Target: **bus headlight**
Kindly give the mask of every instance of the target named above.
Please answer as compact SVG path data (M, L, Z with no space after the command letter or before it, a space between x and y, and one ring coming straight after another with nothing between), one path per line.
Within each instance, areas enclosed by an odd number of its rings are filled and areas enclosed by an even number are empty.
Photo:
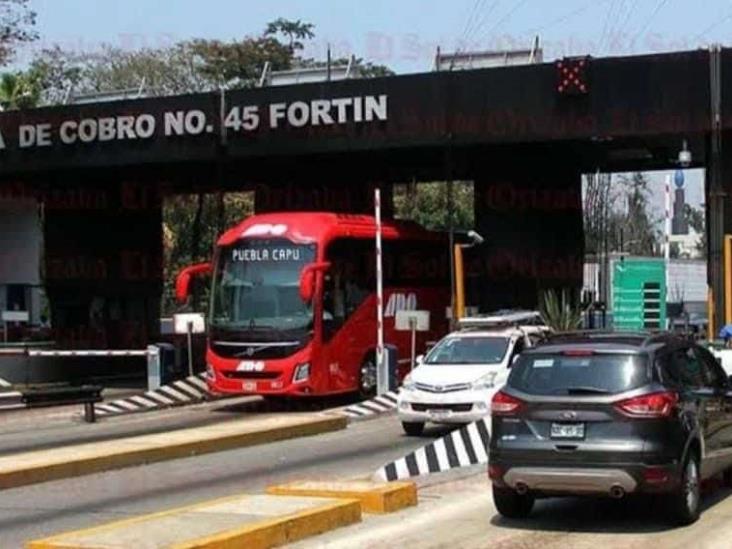
M299 382L306 381L309 377L310 363L304 363L296 366L293 377L293 383L297 383Z
M416 384L412 379L410 375L409 375L403 380L402 387L403 389L408 390L413 390L416 388Z
M215 372L212 365L208 363L206 365L206 374L208 379L215 380Z

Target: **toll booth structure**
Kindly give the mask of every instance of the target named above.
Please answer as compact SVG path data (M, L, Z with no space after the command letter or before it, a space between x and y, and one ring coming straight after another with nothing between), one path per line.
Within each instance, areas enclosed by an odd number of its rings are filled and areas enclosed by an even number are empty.
M476 229L486 240L466 257L467 288L482 311L520 307L533 309L543 288L581 288L584 253L581 183L582 173L675 168L682 143L691 157L688 166L707 168L707 210L709 222L709 274L718 316L724 313L722 254L724 234L732 234L732 102L732 49L714 49L599 59L584 57L530 65L417 74L50 107L0 113L0 198L34 200L43 207L43 281L57 338L65 347L141 348L158 340L163 263L162 199L173 194L254 190L256 211L307 210L371 213L374 188L381 188L386 218L394 182L473 180ZM648 298L665 295L662 287L646 287Z

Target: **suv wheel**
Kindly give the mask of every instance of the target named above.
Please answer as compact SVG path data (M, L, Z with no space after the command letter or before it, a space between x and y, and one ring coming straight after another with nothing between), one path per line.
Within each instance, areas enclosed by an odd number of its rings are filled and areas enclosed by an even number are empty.
M724 487L728 488L732 488L732 468L728 468L723 472L723 476L722 478Z
M695 454L690 454L684 464L680 484L678 488L671 496L671 511L674 522L680 525L687 525L693 523L699 518L700 510L700 487L699 460Z
M401 422L405 433L409 436L421 436L423 432L425 424L417 422Z
M520 495L513 490L504 488L500 488L493 485L493 497L495 505L499 513L505 517L510 518L525 518L530 514L533 508L535 497L529 494Z

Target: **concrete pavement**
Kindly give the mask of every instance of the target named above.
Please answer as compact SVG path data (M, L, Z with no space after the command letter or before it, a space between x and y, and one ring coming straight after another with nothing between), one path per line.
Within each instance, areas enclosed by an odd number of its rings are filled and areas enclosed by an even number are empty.
M404 436L396 417L388 416L351 425L346 430L165 462L49 482L2 491L0 502L0 545L3 549L21 547L28 540L43 538L65 531L91 527L108 522L228 496L263 492L267 486L306 479L361 478L369 476L377 467L422 445L431 438L446 434L446 429L431 428L426 431L427 437L419 439Z
M588 500L569 498L540 500L527 520L507 520L498 515L492 500L489 483L483 470L476 470L472 476L440 483L440 476L431 480L433 484L422 488L419 493L420 507L407 509L396 515L373 516L362 523L294 544L292 548L309 549L347 549L373 547L469 548L522 549L537 547L544 549L596 549L600 547L631 549L651 548L676 549L726 549L732 546L732 491L720 489L706 495L703 501L704 509L701 519L696 524L683 528L673 528L664 521L662 508L658 502L648 504L649 500L616 501L607 499Z
M0 488L4 489L137 465L220 451L343 429L347 426L347 419L340 415L324 413L270 414L253 415L234 421L194 428L62 447L8 455L0 457Z

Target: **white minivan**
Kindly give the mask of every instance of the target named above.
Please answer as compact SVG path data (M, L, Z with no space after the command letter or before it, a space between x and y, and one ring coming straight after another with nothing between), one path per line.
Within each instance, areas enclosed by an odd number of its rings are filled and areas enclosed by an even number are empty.
M405 379L398 396L397 412L405 433L411 436L420 436L427 422L466 424L477 420L488 414L491 400L494 394L506 381L512 363L523 349L532 345L532 338L543 330L538 327L532 326L528 328L516 327L492 328L473 330L461 330L450 334L437 343L426 356L419 358L417 366Z

